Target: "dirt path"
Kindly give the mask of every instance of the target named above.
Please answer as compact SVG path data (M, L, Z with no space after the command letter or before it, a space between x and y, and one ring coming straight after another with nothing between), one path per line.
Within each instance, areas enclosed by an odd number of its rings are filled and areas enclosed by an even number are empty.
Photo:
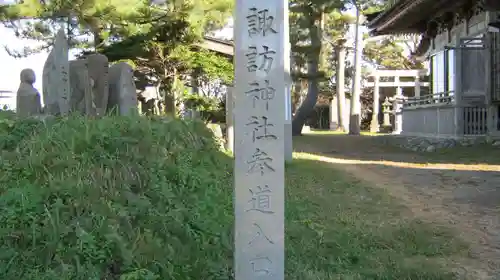
M390 194L402 200L416 216L427 221L445 225L455 229L462 238L471 243L470 258L475 261L460 264L466 279L500 279L500 165L469 165L450 163L427 164L427 159L422 155L392 149L382 145L372 137L336 135L322 135L318 137L312 136L300 137L294 144L296 152L304 152L319 155L318 159L330 163L360 179L380 188L386 189Z

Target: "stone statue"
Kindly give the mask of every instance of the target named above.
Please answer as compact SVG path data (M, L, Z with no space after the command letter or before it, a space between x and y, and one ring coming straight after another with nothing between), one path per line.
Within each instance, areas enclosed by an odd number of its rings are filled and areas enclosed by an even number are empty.
M34 82L36 81L36 77L34 71L28 68L29 69L23 69L20 74L20 80L21 82L17 92L16 105L16 111L18 116L25 117L36 115L39 115L41 112L41 100L39 92L33 87Z

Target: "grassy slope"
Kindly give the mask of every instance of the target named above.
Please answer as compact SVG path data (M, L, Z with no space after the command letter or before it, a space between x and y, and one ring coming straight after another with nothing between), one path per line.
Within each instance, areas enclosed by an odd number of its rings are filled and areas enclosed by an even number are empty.
M52 280L67 279L173 279L230 279L232 248L232 211L230 181L230 160L226 155L218 151L208 130L200 123L150 121L144 118L106 118L99 120L91 120L75 117L66 120L52 121L47 125L28 125L27 121L4 125L0 138L0 144L4 149L2 153L0 186L0 279Z
M231 159L217 150L206 130L196 123L150 121L146 119L112 118L90 121L78 117L42 125L35 122L0 121L1 168L0 189L0 279L82 280L95 279L205 279L231 279L232 239L232 194ZM439 267L437 260L456 255L464 246L444 230L403 218L404 208L384 193L378 192L312 159L297 159L287 170L287 264L287 280L344 279L453 279L450 275Z

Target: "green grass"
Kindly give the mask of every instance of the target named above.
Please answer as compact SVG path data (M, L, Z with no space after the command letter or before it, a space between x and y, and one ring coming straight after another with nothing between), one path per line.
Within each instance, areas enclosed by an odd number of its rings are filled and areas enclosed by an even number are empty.
M471 146L460 146L459 143L456 147L447 149L439 149L434 152L417 152L394 145L388 145L381 142L373 141L370 145L377 145L382 148L388 153L392 153L396 152L400 154L408 154L408 159L417 154L423 159L427 159L429 163L469 164L474 164L478 165L482 164L493 165L500 165L500 147L489 144L479 144ZM316 130L303 137L298 137L294 138L294 141L303 142L315 142L315 145L324 146L331 146L332 139L328 137L338 137L347 134L339 131L320 130ZM386 136L391 137L390 134L378 133L373 133L365 131L361 132L361 136L373 137Z
M138 117L107 117L97 120L72 117L65 119L56 119L43 123L30 120L2 122L0 129L1 162L0 197L0 279L41 280L71 280L108 279L132 280L173 279L231 279L232 255L232 201L230 159L218 149L209 131L202 123L190 122L154 120Z
M463 255L467 247L447 229L427 224L417 219L412 219L406 208L390 197L387 193L364 184L354 178L342 174L327 164L314 160L314 156L301 154L287 169L287 222L286 226L287 248L287 279L307 280L321 279L456 279L445 265L446 261Z
M97 120L74 117L50 120L45 123L32 120L17 121L1 112L0 121L0 210L0 279L41 280L79 280L102 279L139 280L217 280L232 279L232 159L220 151L208 129L199 122L166 121L136 117L107 117ZM385 194L344 175L313 158L298 158L287 168L286 265L287 280L364 279L453 279L440 264L443 260L460 255L465 246L447 231L404 217L405 208Z
M471 164L478 165L482 164L493 165L500 165L500 147L496 147L489 144L480 144L475 146L466 147L458 146L454 148L450 149L444 149L438 150L432 153L427 153L419 152L417 153L426 158L431 162L447 163L464 164Z

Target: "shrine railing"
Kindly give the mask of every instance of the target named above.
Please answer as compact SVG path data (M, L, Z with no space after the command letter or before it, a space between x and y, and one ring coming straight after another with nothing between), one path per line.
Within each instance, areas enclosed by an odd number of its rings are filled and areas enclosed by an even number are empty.
M454 91L447 92L434 94L429 94L423 95L419 97L410 97L405 99L403 103L403 108L413 108L433 106L439 106L447 104L452 104L455 100Z
M463 107L463 118L464 120L463 125L463 129L464 135L486 135L488 130L487 125L487 110L486 106L480 107L479 106L473 107Z

